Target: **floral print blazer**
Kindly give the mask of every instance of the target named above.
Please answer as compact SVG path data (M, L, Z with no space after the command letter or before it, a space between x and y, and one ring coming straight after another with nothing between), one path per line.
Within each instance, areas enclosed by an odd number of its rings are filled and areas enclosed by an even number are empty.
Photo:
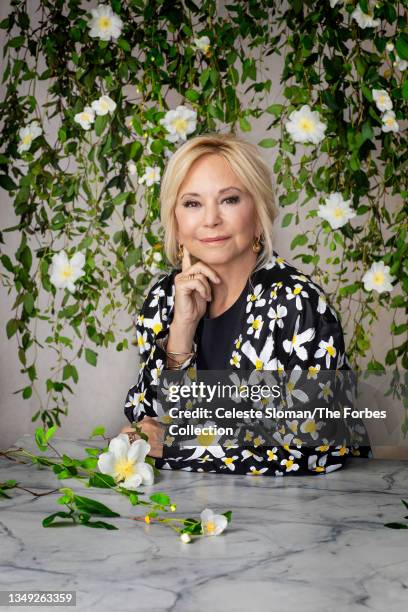
M271 260L251 276L252 284L246 297L246 310L242 320L237 321L233 341L229 349L231 371L250 370L308 370L310 374L326 369L335 370L350 369L345 350L343 334L337 314L328 301L321 287L281 257L274 251ZM313 447L313 441L323 422L284 421L273 435L276 444L267 446L261 436L254 437L250 429L245 431L245 446L236 439L226 440L223 444L209 443L201 446L195 439L194 446L180 446L172 444L175 439L168 435L164 438L163 457L155 460L157 468L204 472L274 476L323 474L340 469L349 456L372 457L371 447L344 443L336 446L323 438L324 443ZM161 373L166 368L166 353L156 342L158 338L166 338L172 320L175 294L174 277L181 270L174 269L151 286L136 323L136 332L141 361L137 382L129 390L125 401L124 412L130 422L141 420L145 416L156 417L165 424L166 417L155 399ZM197 356L192 356L183 362L181 369L185 370L194 378ZM301 432L310 436L306 446L302 443ZM198 351L194 341L194 352Z

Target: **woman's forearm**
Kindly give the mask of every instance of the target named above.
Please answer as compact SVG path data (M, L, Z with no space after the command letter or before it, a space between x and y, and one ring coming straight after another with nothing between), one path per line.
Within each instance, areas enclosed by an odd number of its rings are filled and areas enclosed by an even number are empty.
M173 321L169 328L169 333L167 345L167 352L186 353L183 355L172 355L172 359L167 358L166 367L171 367L176 365L175 360L179 364L183 363L188 357L187 353L193 352L193 341L195 333L195 329L189 328L185 326L182 327Z

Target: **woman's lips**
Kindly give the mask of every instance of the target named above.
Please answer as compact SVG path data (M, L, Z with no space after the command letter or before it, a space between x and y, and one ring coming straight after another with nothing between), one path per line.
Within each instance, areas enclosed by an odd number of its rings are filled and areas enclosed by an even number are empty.
M214 239L207 239L199 240L202 242L206 244L213 244L220 243L224 242L229 239L229 236L226 237Z

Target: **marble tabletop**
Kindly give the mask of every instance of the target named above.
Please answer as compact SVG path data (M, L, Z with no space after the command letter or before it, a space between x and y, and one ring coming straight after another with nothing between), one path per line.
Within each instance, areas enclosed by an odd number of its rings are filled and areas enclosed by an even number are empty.
M221 536L200 538L185 545L168 526L133 521L125 517L144 516L142 506L131 506L126 498L103 489L87 488L79 481L71 479L58 481L50 469L18 464L0 457L0 481L16 479L20 485L37 491L69 486L77 493L98 500L121 514L120 518L102 518L120 528L110 531L79 526L50 529L42 528L43 517L66 508L55 503L60 493L35 498L29 493L12 491L12 500L0 500L0 590L76 590L77 610L171 612L266 611L277 609L283 612L312 612L375 611L400 612L408 610L408 531L383 527L386 522L401 521L406 512L400 500L408 498L408 465L406 461L352 458L344 469L323 475L274 477L211 474L161 470L153 486L142 488L148 494L157 491L165 491L178 506L173 516L197 517L206 506L218 512L232 511L232 521ZM58 450L77 458L85 457L84 447L103 447L102 440L71 440L55 437L52 442ZM40 454L31 436L18 438L15 445Z

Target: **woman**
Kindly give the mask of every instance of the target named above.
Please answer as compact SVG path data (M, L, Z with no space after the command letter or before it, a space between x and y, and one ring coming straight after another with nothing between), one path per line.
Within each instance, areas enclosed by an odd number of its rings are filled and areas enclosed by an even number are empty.
M245 444L230 439L222 446L210 438L189 448L172 445L170 436L164 437L164 429L158 418L156 392L162 369L229 370L233 371L302 369L310 371L348 369L342 330L336 313L326 300L323 290L308 277L277 255L272 246L272 226L278 212L275 206L270 173L256 146L231 134L207 134L188 140L170 159L161 184L161 218L165 231L165 252L172 265L181 267L160 278L151 288L137 320L137 336L141 360L138 382L128 391L124 411L130 422L137 421L152 447L150 452L159 468L277 476L289 474L318 474L336 470L343 466L349 453L358 456L371 456L371 447L322 444L315 446L311 437L308 447L302 445L299 435L305 423L285 421L274 434L274 443L268 446L249 429L245 433ZM138 437L132 428L126 427L121 431L128 433L131 440Z

